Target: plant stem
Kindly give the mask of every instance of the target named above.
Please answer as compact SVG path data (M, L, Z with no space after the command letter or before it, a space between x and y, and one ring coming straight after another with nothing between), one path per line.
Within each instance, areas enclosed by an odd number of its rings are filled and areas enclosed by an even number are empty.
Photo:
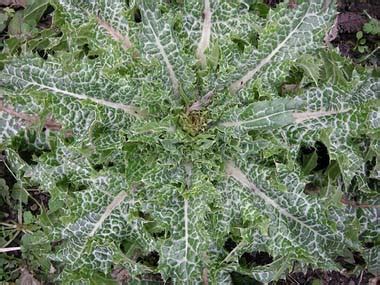
M21 249L21 247L11 247L7 248L0 248L0 253L4 253L14 251L20 251Z

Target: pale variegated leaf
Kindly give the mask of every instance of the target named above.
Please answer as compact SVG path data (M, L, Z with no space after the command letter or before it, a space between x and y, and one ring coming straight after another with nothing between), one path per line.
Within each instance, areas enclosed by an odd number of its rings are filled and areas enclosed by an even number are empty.
M0 145L15 176L23 186L37 187L49 194L50 200L37 226L47 235L43 242L54 244L48 257L57 264L56 282L67 284L106 284L121 269L135 284L153 274L173 284L233 284L237 275L241 273L264 283L279 279L294 267L304 271L308 266L330 270L339 269L335 259L349 249L362 252L370 271L376 270L379 225L378 227L380 86L376 71L351 66L349 62L323 46L323 37L331 25L336 11L330 1L303 1L292 8L286 0L270 11L266 17L255 8L258 1L196 0L180 1L61 0L52 2L56 9L55 22L62 32L63 48L42 60L33 53L21 52L20 57L8 58L0 74ZM245 265L242 256L248 252L263 252L268 255L267 265L256 261ZM289 88L285 95L278 92L282 86ZM232 240L236 247L229 248L225 245ZM368 243L374 243L373 248L364 250Z

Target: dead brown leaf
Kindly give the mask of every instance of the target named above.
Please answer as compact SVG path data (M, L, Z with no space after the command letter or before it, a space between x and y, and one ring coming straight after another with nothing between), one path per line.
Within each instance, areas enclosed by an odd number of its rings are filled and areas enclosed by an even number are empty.
M339 32L338 26L338 22L337 18L336 18L332 27L330 31L327 33L326 34L324 38L324 42L327 44L329 44L336 39L337 39Z
M111 275L118 283L118 284L122 284L131 280L130 274L129 273L125 268L117 266L112 272Z
M0 6L10 7L15 8L25 8L27 0L0 0Z
M21 271L21 275L19 281L20 281L20 285L41 285L41 282L40 282L36 279L34 277L26 268L22 268Z
M369 285L378 285L380 281L380 277L376 277L369 280Z

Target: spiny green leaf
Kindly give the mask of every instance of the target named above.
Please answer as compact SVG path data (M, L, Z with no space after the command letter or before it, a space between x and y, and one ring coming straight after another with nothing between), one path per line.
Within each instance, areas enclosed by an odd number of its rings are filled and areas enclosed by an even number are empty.
M322 39L331 24L336 11L329 1L304 1L292 10L284 2L268 12L267 19L257 15L252 1L196 0L171 2L146 0L126 1L119 0L81 1L61 0L56 4L56 22L63 34L65 46L44 60L31 53L8 59L1 73L0 138L10 164L21 186L33 185L50 194L49 208L36 218L45 236L41 241L56 245L36 257L53 260L57 264L56 282L91 284L113 282L110 277L115 269L126 270L134 283L151 274L157 274L175 284L231 284L236 272L263 282L279 279L297 262L298 269L303 270L309 266L330 270L337 269L336 258L349 249L363 252L363 245L371 240L378 247L378 210L379 103L380 86L376 73L356 67L333 51L325 51ZM238 261L244 252L264 251L272 258L268 265L244 264ZM318 145L323 146L325 165L320 165L319 150L309 158L301 152ZM290 78L299 90L284 96L278 92ZM230 238L238 245L229 251L224 245ZM23 151L29 148L38 151L29 159ZM34 242L25 238L25 245ZM366 258L373 261L372 252Z

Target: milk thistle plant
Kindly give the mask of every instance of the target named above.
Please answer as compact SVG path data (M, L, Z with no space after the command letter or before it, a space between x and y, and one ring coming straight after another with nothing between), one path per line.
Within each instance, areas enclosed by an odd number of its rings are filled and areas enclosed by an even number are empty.
M64 48L50 53L44 59L31 52L7 59L0 76L0 134L1 148L21 188L36 187L49 195L49 203L35 219L36 230L23 234L21 252L40 261L40 270L57 272L56 281L65 284L104 284L116 269L124 271L130 280L143 280L147 274L157 274L174 284L232 284L231 273L236 272L266 283L279 279L292 269L303 270L309 267L330 270L340 269L335 259L353 250L361 254L369 271L376 275L380 261L379 245L380 111L380 85L376 70L354 66L322 41L333 25L336 10L334 2L318 0L283 3L265 13L258 12L250 0L187 0L181 1L61 0L53 3L55 10L54 23L60 30ZM240 259L244 252L266 252L270 260L269 264L243 264ZM19 152L26 148L33 154L26 160ZM154 253L157 260L153 263L143 261ZM232 249L225 246L229 239L234 245Z

